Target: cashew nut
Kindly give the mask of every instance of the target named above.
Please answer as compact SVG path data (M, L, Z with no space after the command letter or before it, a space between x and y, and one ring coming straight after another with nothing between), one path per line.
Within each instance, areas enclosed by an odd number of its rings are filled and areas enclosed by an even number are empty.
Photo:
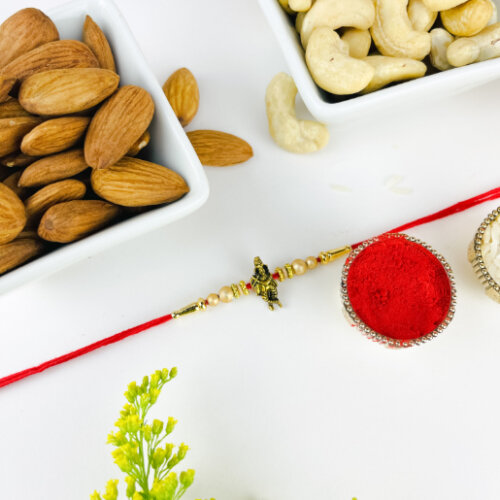
M418 31L423 31L427 32L432 26L436 20L438 13L429 9L423 1L424 0L409 0L407 10L410 21L414 29Z
M493 13L493 8L489 0L470 0L465 3L454 8L447 10L441 12L441 20L444 27L452 34L458 36L472 36L478 33L488 25Z
M294 11L289 7L289 5L288 0L278 0L282 8L289 14L293 14Z
M298 12L295 21L295 27L296 31L300 34L304 18L306 14L305 12Z
M450 44L447 51L447 59L452 66L459 67L475 62L482 61L498 57L500 56L500 23L496 23L485 28L478 34L474 36L466 38L459 38Z
M293 80L288 74L279 73L272 80L268 86L266 93L266 108L270 133L276 143L284 149L294 153L305 153L314 152L325 147L329 139L329 132L325 125L317 122L306 120L298 120L295 111L295 100L297 89Z
M375 21L371 29L372 38L378 49L383 55L397 57L405 57L413 59L421 60L430 52L431 44L431 38L429 34L425 32L414 30L408 16L407 8L407 0L374 0L375 4Z
M341 37L342 40L348 44L349 50L349 54L351 57L360 58L366 57L368 55L371 45L371 36L368 30L362 30L355 28L347 28Z
M425 64L419 61L413 59L392 57L377 55L362 58L373 67L375 71L374 75L368 86L363 89L361 93L368 93L379 89L393 82L417 78L423 76L426 72L427 68Z
M326 27L319 27L314 30L310 38L306 51L306 62L312 76L317 85L330 93L343 95L356 93L362 90L370 83L375 71L367 62L349 56L349 47L334 30Z
M441 11L453 8L465 2L467 0L423 0L428 8L434 11Z
M493 11L492 15L489 21L488 20L488 25L491 25L496 23L498 18L497 8L496 3L492 0L488 0L490 3L492 7Z
M288 0L288 4L291 9L296 12L304 12L309 10L311 6L312 2L312 0Z
M432 65L439 70L443 71L452 68L452 65L448 62L447 53L448 46L454 41L454 37L449 32L442 28L436 28L430 31L432 42L430 57L430 61Z
M301 31L301 39L303 47L306 48L310 37L314 29L318 27L328 27L334 30L343 27L353 27L365 30L371 27L374 21L375 13L373 0L316 0L316 1L304 18Z

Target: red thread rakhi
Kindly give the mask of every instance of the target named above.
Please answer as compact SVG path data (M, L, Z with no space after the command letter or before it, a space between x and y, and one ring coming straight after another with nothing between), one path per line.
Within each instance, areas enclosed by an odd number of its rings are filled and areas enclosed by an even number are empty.
M388 234L365 242L350 254L346 261L342 274L341 295L345 311L351 323L370 339L390 347L409 347L429 341L448 326L455 312L455 288L451 268L444 258L436 252L428 245L412 237L402 234Z
M365 242L361 242L338 249L321 253L318 257L309 257L304 260L298 259L271 274L259 258L255 259L255 272L250 282L241 281L237 284L223 287L218 294L211 294L179 310L144 323L38 365L4 377L0 379L0 387L4 387L20 380L94 351L188 314L204 310L221 302L228 302L248 294L252 290L264 299L272 310L277 305L281 306L277 294L277 282L303 274L308 270L316 268L320 264L328 264L345 255L350 254L344 270L342 292L346 309L355 324L372 339L393 347L404 347L419 344L428 340L444 329L452 318L455 305L455 291L450 269L442 257L425 244L405 235L390 235L461 212L469 208L500 197L500 186L487 192L455 204L442 210L390 230L382 236ZM421 293L406 296L406 301L414 300L413 307L427 301L422 302L429 290L442 290L442 296L434 295L436 308L428 307L427 328L391 330L391 314L385 314L386 322L379 325L378 310L372 311L370 318L378 323L370 325L362 301L358 303L357 298L362 297L349 293L350 284L363 282L362 273L357 269L356 259L362 263L362 256L370 256L369 247L376 248L379 242L390 241L396 237L422 247L421 261L427 260L429 267L415 265L413 278L418 277L418 269L425 270L429 279L418 281L414 291L422 287ZM349 272L357 273L358 280L349 282ZM387 298L387 289L379 291L382 299ZM440 269L430 255L434 256L443 267L444 271ZM399 275L400 280L405 278L404 272ZM432 331L427 332L433 325L437 325ZM380 268L377 273L382 276L383 272ZM430 271L434 262L434 272ZM386 286L388 277L384 275Z

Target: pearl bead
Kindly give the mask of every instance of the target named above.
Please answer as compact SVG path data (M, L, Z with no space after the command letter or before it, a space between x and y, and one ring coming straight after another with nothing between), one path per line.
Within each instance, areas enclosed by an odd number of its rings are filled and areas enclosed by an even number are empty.
M213 293L209 295L208 294L207 301L209 306L216 306L219 302L219 297L217 294Z
M220 289L219 293L219 297L222 302L227 303L231 302L233 300L234 296L232 289L228 286L225 286Z
M297 259L292 262L292 266L294 271L296 275L301 275L305 274L307 270L307 266L305 261L301 259Z
M313 269L317 267L318 263L316 257L310 256L311 257L307 257L305 263L306 261L307 266L309 269Z

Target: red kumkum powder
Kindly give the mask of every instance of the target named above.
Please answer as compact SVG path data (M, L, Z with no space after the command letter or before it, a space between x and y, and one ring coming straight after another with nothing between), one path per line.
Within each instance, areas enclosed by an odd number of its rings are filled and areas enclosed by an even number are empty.
M376 332L392 339L405 340L415 339L430 333L438 327L446 317L451 306L452 294L449 278L445 269L435 255L418 243L412 242L403 237L397 237L388 235L380 238L360 252L351 263L347 278L347 291L352 307L358 316L365 324Z

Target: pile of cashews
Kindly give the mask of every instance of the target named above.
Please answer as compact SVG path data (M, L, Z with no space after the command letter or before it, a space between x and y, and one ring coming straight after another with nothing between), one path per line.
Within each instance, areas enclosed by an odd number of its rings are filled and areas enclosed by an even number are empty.
M338 95L348 95L375 91L391 83L421 77L427 72L427 66L422 60L429 56L429 64L441 71L500 56L500 25L497 21L496 3L490 0L277 0L290 15L295 15L295 25L305 52L306 63L316 84L327 92ZM438 22L438 14L441 27L433 27ZM375 50L370 51L373 43Z

